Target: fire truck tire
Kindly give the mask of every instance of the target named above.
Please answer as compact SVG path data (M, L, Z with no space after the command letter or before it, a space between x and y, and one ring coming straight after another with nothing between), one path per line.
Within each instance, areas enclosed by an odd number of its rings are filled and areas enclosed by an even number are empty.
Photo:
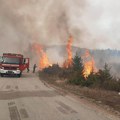
M20 74L18 74L19 79L20 78L22 74L21 72Z
M4 74L1 73L1 77L4 77Z

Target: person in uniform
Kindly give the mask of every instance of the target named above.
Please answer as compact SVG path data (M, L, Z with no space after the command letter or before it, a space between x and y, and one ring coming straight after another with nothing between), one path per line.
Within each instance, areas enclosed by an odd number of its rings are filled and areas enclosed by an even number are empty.
M37 66L35 65L37 64L34 64L33 69L33 73L35 73L35 70Z

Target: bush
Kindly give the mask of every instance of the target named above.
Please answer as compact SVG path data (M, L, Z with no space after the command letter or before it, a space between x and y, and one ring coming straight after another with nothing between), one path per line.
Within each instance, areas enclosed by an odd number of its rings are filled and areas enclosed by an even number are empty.
M108 90L117 91L119 92L120 90L120 81L112 80L108 81L107 81L103 84L103 88Z
M96 84L97 82L97 75L95 73L91 72L90 74L86 79L83 85L84 86L88 87L92 87L98 85Z
M80 75L78 71L77 71L73 73L71 77L68 81L68 83L76 85L79 85L85 80L83 76Z
M52 64L54 65L47 67L49 68L45 68L44 67L43 72L50 75L59 75L62 70L59 66L58 64Z

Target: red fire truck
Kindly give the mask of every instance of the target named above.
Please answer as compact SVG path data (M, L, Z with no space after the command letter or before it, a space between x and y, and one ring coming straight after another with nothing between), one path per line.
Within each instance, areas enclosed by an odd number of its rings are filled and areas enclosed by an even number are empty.
M21 77L23 71L26 69L29 71L29 58L24 58L24 56L20 54L7 53L3 53L3 56L1 56L0 61L0 74L2 78L4 75L18 75L16 76Z

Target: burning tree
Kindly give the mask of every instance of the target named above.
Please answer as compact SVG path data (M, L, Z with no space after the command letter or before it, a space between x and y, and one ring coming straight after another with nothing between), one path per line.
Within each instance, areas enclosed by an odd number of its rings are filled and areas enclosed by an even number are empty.
M86 50L85 55L81 58L83 58L84 68L84 76L85 78L89 76L91 73L92 72L97 72L97 69L96 68L94 59L90 54L89 50Z
M40 56L39 65L40 70L41 70L47 67L51 66L51 64L50 63L47 55L44 51L41 45L37 43L34 43L33 46L33 50L35 50L35 51L38 56L39 58Z
M66 48L68 56L67 60L64 62L63 67L66 68L71 67L72 63L72 47L73 37L71 35L70 37L67 44Z

